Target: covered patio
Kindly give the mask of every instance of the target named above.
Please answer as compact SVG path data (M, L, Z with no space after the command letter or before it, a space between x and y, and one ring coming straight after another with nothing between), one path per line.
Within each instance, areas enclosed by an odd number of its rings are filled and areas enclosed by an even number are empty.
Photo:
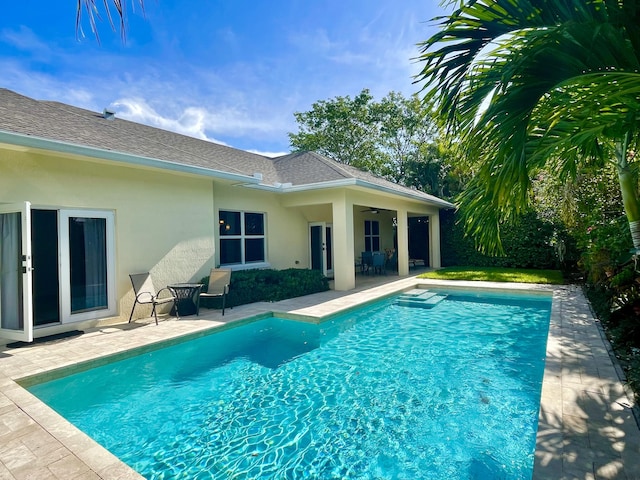
M363 252L382 252L387 256L388 274L402 276L410 275L410 267L423 266L437 269L441 267L439 210L443 208L453 208L452 204L434 197L426 198L421 194L414 197L404 193L381 191L375 193L355 185L349 188L340 190L305 191L298 193L288 193L282 200L284 206L297 212L308 220L310 231L310 267L322 271L325 276L333 279L335 289L341 291L356 289L356 277L363 272Z

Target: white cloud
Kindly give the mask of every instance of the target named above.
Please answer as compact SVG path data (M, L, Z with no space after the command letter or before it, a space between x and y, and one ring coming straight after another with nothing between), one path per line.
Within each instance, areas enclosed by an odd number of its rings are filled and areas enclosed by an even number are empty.
M346 45L342 42L331 40L328 32L324 29L316 29L312 31L296 32L289 34L289 43L301 52L305 52L309 55L325 52L325 53L343 49Z
M277 152L263 151L253 149L249 149L248 152L253 153L267 157L272 158L278 157L289 154L291 152L289 151L281 151Z
M3 42L7 43L20 50L44 55L45 54L50 53L50 48L46 43L41 41L35 33L29 28L21 25L18 30L10 29L3 29L0 34L0 38Z
M160 113L152 107L143 98L120 98L110 105L116 109L117 116L128 120L153 126L198 138L222 144L226 144L208 136L206 132L207 128L207 113L203 108L191 107L185 108L177 118L170 118Z
M225 49L224 62L215 56L190 58L190 52L180 50L180 42L140 47L135 41L122 48L102 48L72 43L45 42L27 27L8 27L0 31L0 44L11 45L9 53L0 58L1 86L35 98L59 101L98 112L108 106L114 107L120 117L207 140L253 150L264 155L280 155L288 146L287 133L298 129L292 113L309 110L314 102L342 95L355 95L367 87L378 99L392 90L408 94L418 90L412 81L420 66L410 61L418 54L415 43L428 37L421 20L410 16L406 8L395 7L376 11L372 8L354 17L332 18L330 23L305 29L305 24L292 23L274 39L290 45L285 47L280 42L275 50L255 46L262 54L252 56L242 52L244 31L237 26L219 27L212 31L217 46Z
M175 101L167 101L162 111L154 107L145 99L138 97L123 97L112 103L119 117L130 120L225 145L229 144L215 137L222 135L229 137L256 136L262 136L274 133L274 125L270 124L268 119L253 119L244 112L231 108L220 108L213 110L211 105L203 106L182 106ZM156 97L152 99L154 104L163 104L162 99Z

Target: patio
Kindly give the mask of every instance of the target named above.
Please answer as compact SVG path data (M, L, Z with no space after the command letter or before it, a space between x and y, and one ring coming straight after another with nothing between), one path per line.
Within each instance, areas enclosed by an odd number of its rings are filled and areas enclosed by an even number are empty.
M20 348L3 348L0 352L0 479L139 479L139 475L18 385L15 380L108 356L124 356L129 349L140 347L154 348L154 344L190 336L204 335L212 328L225 326L253 316L271 312L292 313L318 318L412 287L418 282L428 284L451 284L390 275L386 276L357 276L357 289L346 292L332 290L318 294L271 303L259 303L235 307L222 316L219 311L201 310L201 317L163 318L157 327L152 319L94 329L76 337L40 343ZM617 367L611 358L609 347L579 288L574 286L554 287L511 284L507 287L520 290L533 289L553 291L554 299L548 345L533 479L597 479L640 478L640 433L629 394L619 379ZM456 285L501 289L508 285L480 282L455 282Z

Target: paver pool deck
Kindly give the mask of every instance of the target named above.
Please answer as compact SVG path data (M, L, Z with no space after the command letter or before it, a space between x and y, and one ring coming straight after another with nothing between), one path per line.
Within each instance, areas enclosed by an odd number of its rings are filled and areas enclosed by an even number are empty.
M533 479L613 479L640 480L640 431L632 396L620 378L620 372L601 329L579 287L575 286L554 287L480 282L439 282L387 276L383 284L359 288L348 292L330 291L274 303L257 303L228 309L224 318L218 310L201 310L200 317L166 318L156 326L152 319L143 319L131 324L106 326L93 329L79 336L15 348L0 347L0 479L65 479L141 479L140 475L37 399L21 386L30 377L106 357L188 335L192 335L258 315L274 312L295 314L318 318L423 284L498 289L549 291L554 295L542 392Z

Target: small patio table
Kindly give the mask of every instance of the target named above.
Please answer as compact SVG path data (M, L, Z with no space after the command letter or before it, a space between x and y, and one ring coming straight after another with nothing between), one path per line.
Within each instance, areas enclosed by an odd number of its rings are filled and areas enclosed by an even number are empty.
M177 306L179 315L184 316L196 314L198 309L199 297L203 284L195 283L175 283L167 286L175 292L177 299ZM175 308L172 308L171 313L172 315L176 315Z

